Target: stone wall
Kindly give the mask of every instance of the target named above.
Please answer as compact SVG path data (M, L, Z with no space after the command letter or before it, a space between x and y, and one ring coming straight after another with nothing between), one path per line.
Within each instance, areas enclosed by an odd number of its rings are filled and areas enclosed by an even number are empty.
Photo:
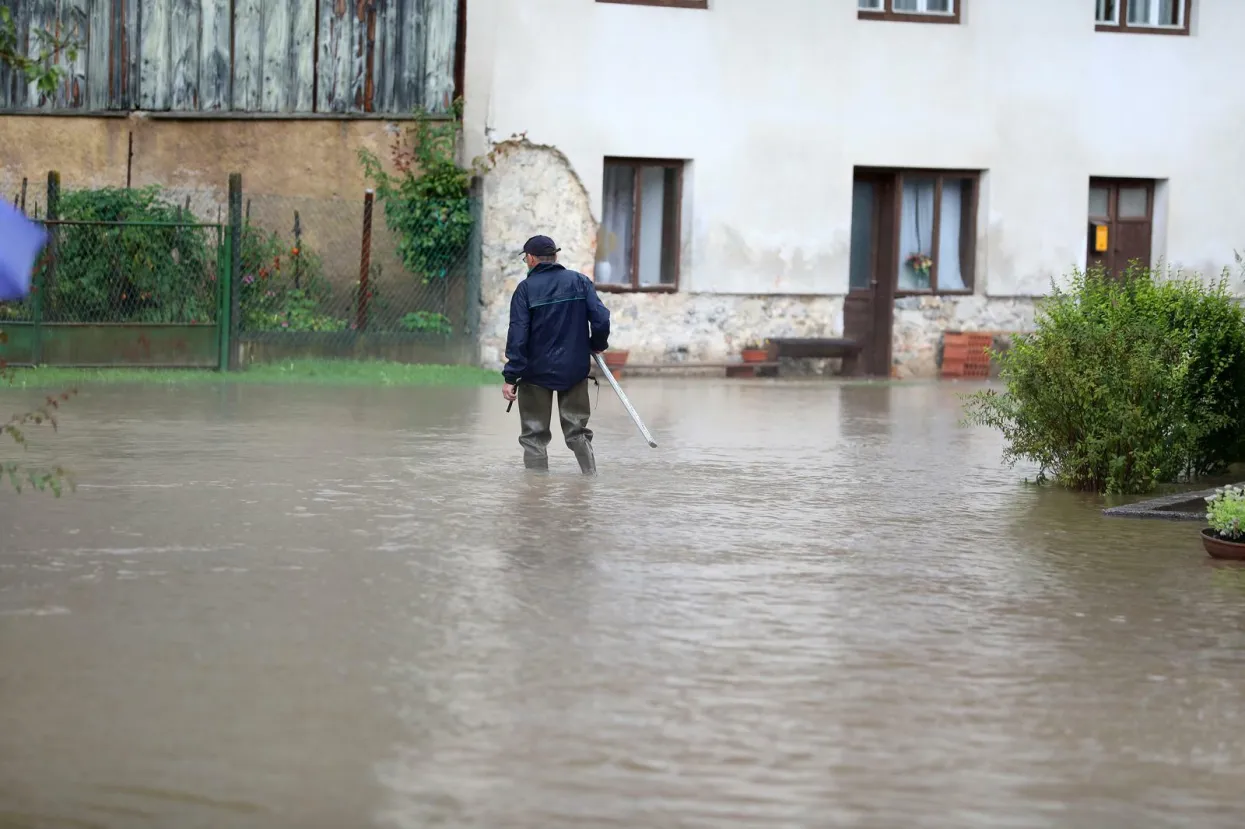
M592 276L598 225L585 187L560 150L515 139L495 146L493 166L485 177L481 333L481 358L485 367L499 370L503 364L511 294L526 273L519 254L524 240L535 234L551 235L562 249L560 259L565 265ZM677 292L670 294L600 293L612 316L611 348L630 350L631 363L722 362L736 359L742 345L774 336L842 336L842 296L743 295ZM943 331L1027 331L1033 326L1034 300L966 296L902 298L896 301L893 355L896 375L902 378L936 376Z
M893 333L892 358L894 376L902 379L937 376L939 367L943 333L948 331L961 332L989 332L1008 333L1027 332L1033 329L1036 306L1034 298L996 298L975 295L971 296L941 296L905 297L896 300Z

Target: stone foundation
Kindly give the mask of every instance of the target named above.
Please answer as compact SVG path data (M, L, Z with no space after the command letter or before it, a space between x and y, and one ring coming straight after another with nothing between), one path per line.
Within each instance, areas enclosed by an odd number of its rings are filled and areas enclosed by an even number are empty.
M503 364L511 295L526 273L520 254L523 242L534 233L548 233L561 247L560 260L567 266L592 276L598 226L585 188L563 154L555 148L514 140L495 145L492 170L484 178L484 230L480 353L483 366L499 371ZM691 293L652 294L600 293L613 318L612 348L630 350L629 363L721 362L736 360L743 345L770 337L841 337L843 296L746 295ZM966 296L902 298L896 301L893 356L896 377L936 377L943 331L1028 331L1033 327L1034 300Z
M1035 298L995 298L975 296L945 296L905 297L896 300L893 328L892 362L894 376L902 379L938 376L943 333L950 331L965 332L995 332L1008 334L1033 331L1036 306Z

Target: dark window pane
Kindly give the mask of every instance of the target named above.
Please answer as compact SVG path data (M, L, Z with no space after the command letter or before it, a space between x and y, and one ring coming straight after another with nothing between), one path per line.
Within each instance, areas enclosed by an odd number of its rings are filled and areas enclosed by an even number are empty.
M605 167L603 221L597 248L597 261L595 267L595 281L601 284L631 285L635 170L632 166L607 162Z
M874 183L866 181L856 181L853 186L850 253L850 265L849 288L854 289L867 289L871 283L874 233L873 223L874 211Z

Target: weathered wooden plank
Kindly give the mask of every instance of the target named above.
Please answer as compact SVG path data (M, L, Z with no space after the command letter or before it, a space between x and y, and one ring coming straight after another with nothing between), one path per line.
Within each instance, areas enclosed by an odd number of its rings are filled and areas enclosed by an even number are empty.
M199 110L201 0L172 0L170 19L169 52L171 64L170 71L171 88L170 93L170 108L178 111Z
M409 0L422 4L425 22L423 62L421 67L418 104L431 112L444 113L448 112L452 103L454 87L455 46L457 35L457 0Z
M316 3L312 0L287 0L291 10L291 58L287 83L291 89L290 104L294 112L312 112L314 107L314 87L315 75Z
M287 68L290 62L291 36L290 9L285 0L271 0L264 4L260 50L259 94L259 109L268 112L287 111L288 89L287 83L288 73Z
M362 89L362 58L356 57L357 45L362 28L354 5L363 6L367 0L322 0L319 37L320 42L317 71L318 77L318 93L317 110L324 112L345 112L354 109L355 91Z
M405 24L410 34L411 39L405 58L404 76L407 82L399 85L394 105L404 110L412 110L423 106L423 70L427 45L427 16L425 0L416 0L410 6Z
M158 111L169 110L171 103L172 73L170 26L173 0L139 0L141 20L140 29L140 62L139 105L141 109Z
M232 105L234 110L257 111L261 110L261 96L263 80L264 10L265 3L261 0L235 0L234 35L234 67Z
M109 99L109 68L112 32L111 21L112 3L108 0L84 0L89 6L89 29L86 58L86 91L85 106L91 110L103 110L107 108Z
M10 110L19 109L25 105L26 91L24 80L20 74L6 64L0 63L0 109ZM21 0L0 0L0 7L8 10L14 20L19 45L25 42L26 32L23 21Z
M68 50L54 52L54 64L64 70L65 74L50 105L54 108L81 108L85 106L90 42L90 12L91 0L61 0L56 5L49 30L56 39L77 45L76 54L71 60Z
M372 67L374 78L373 102L376 112L391 112L395 91L395 80L400 74L401 68L398 64L402 32L401 21L403 17L405 4L400 0L388 0L378 9L375 29L374 52Z
M37 58L45 46L45 42L40 37L41 32L55 32L58 28L56 3L52 0L28 0L24 4L26 13L24 22L27 35L27 55L32 58ZM39 91L37 84L26 78L26 97L25 106L33 108L47 108L54 105L54 99L50 100Z
M231 17L230 0L201 0L201 34L199 56L199 109L207 111L230 109L230 85Z
M125 66L123 75L125 102L125 108L129 109L138 106L140 99L142 72L141 67L142 48L141 43L141 30L142 0L121 0L124 4L124 17L123 22L125 47L122 56Z

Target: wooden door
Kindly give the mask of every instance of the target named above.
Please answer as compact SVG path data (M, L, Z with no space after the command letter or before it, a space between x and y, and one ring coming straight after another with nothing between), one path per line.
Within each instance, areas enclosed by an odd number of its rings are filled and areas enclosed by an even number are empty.
M894 300L897 269L895 236L896 228L895 176L858 174L854 181L851 237L849 290L844 303L844 337L861 344L861 352L851 373L860 376L889 377L891 371Z
M1153 230L1154 181L1141 180L1093 178L1090 184L1087 266L1101 265L1109 275L1119 278L1134 260L1143 267L1150 267ZM1105 228L1107 234L1106 249L1099 251L1096 241L1099 226Z

